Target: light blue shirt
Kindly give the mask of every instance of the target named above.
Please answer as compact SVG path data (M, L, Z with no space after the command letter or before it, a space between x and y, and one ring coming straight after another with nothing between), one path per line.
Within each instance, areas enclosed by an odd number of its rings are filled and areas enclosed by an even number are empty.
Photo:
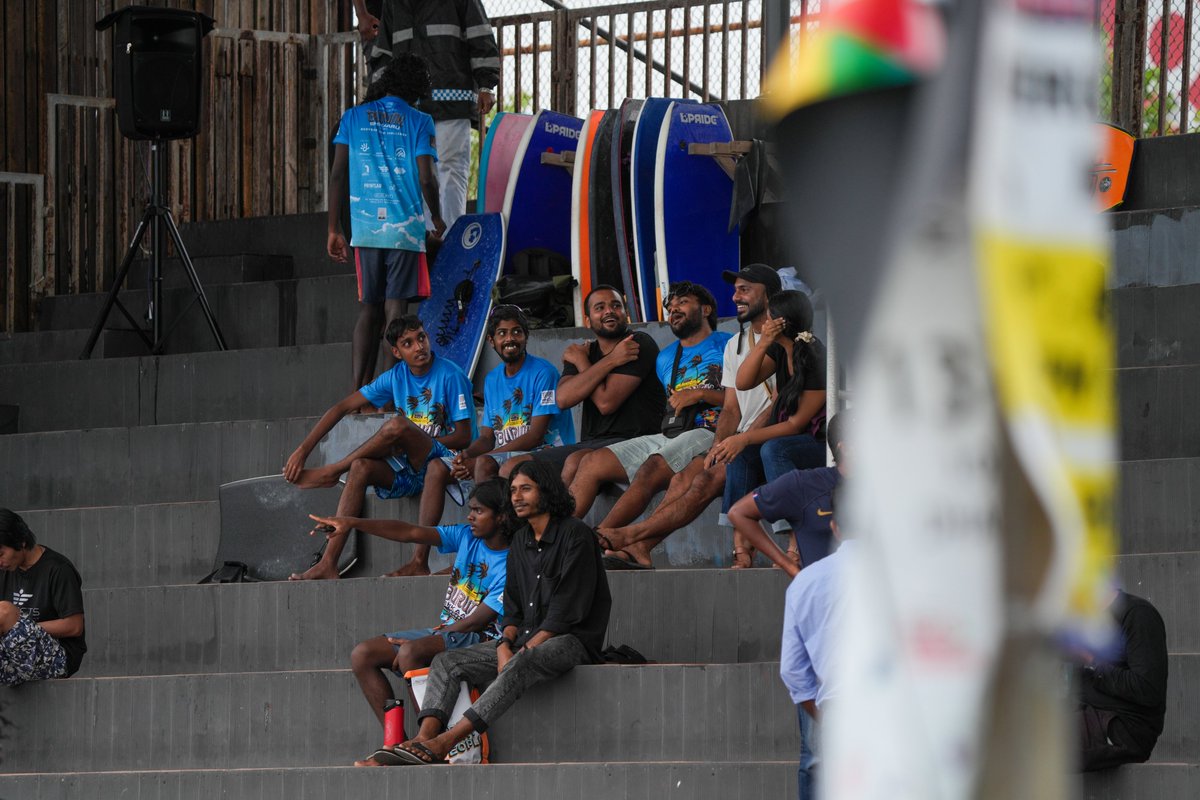
M508 377L504 362L497 366L485 377L483 425L492 429L496 449L527 433L535 416L553 416L542 444L553 446L575 444L574 422L570 410L559 410L556 400L556 390L560 375L552 363L527 353L524 362L516 375Z
M833 645L836 635L832 635L841 621L840 581L848 558L853 558L855 544L846 540L836 552L804 568L791 583L786 591L781 652L780 675L795 704L814 699L818 707L835 692L837 682L830 669Z

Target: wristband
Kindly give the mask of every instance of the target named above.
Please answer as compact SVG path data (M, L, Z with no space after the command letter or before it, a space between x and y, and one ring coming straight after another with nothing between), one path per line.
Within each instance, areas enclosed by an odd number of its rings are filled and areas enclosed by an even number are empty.
M502 637L499 642L508 646L510 650L515 650L515 641L511 639Z

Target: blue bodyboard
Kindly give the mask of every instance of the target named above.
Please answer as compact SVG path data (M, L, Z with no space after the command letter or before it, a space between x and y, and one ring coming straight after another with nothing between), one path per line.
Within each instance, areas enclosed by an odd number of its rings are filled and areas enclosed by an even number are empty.
M669 109L661 124L655 173L655 259L659 292L664 294L669 283L687 280L715 289L718 315L725 317L737 315L730 292L722 290L722 271L740 269L739 229L728 230L732 200L732 179L712 156L688 154L689 145L696 143L732 142L732 132L722 108L716 105L697 105L674 103Z
M556 253L569 263L571 258L572 173L558 165L541 163L543 153L556 154L576 150L583 123L582 119L543 109L527 128L514 160L513 176L509 181L504 206L504 215L507 222L507 237L504 273L510 273L516 256L529 249L544 249Z
M630 160L630 175L631 233L636 264L634 271L638 286L638 294L646 321L662 320L662 312L656 290L657 278L655 263L655 167L660 129L668 109L673 102L695 103L691 100L675 101L663 98L648 98L643 102L634 127Z
M492 290L504 260L506 245L505 227L501 213L462 215L444 235L443 244L431 271L431 295L420 304L419 316L423 322L434 352L459 365L469 377L473 374L484 338L484 330L492 303Z

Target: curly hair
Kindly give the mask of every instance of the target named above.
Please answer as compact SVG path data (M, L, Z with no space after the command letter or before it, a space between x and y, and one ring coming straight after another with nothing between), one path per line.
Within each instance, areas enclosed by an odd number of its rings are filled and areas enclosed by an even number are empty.
M496 513L498 530L504 536L505 540L511 542L512 537L516 530L521 524L512 507L509 481L505 478L497 477L483 482L476 485L470 494L470 498Z
M401 98L411 105L415 105L423 98L429 96L431 88L431 79L427 63L421 56L411 53L401 53L391 59L368 89L368 97L390 95Z
M0 546L9 547L16 550L23 550L33 548L36 544L36 538L22 517L7 508L0 508Z
M537 509L539 513L548 513L552 519L563 519L573 516L575 509L575 500L563 482L559 470L551 463L534 459L518 464L510 475L510 479L520 475L525 475L539 488L539 504Z
M716 331L718 324L717 303L712 293L704 285L689 281L676 281L669 286L667 295L663 302L664 310L668 306L671 300L676 297L691 296L702 306L707 305L711 308L707 319L710 329Z
M486 338L492 339L501 322L516 322L528 336L530 328L530 323L528 318L520 307L509 304L495 305L489 316L486 325Z

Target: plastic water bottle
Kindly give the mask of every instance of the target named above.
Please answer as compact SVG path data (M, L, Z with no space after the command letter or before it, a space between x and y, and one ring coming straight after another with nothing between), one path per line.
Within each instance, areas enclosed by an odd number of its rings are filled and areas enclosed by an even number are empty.
M391 699L384 703L384 740L383 747L387 748L392 747L404 741L404 705L403 700Z

